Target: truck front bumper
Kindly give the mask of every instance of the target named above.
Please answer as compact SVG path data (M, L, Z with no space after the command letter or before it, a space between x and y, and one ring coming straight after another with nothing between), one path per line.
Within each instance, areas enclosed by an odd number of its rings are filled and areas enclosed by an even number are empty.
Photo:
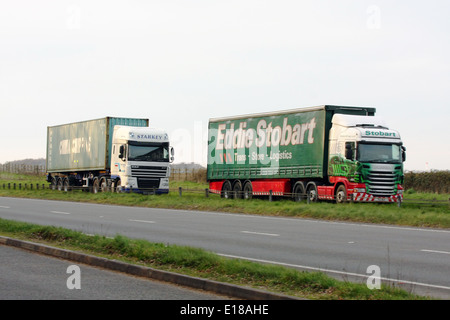
M358 193L358 192L352 194L352 200L355 202L386 202L393 203L402 202L403 200L403 194L399 194L393 195L389 197L379 197L363 192L365 193Z

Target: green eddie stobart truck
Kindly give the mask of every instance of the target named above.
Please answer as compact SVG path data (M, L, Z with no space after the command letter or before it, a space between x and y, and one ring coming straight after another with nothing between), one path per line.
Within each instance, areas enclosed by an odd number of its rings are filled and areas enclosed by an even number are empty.
M339 203L350 201L361 202L398 202L403 200L403 164L406 155L399 133L387 127L382 119L375 115L375 108L324 105L322 106L259 114L209 119L207 176L210 191L226 197L242 197L248 199L254 196L291 196L298 201L305 199L309 201L326 200L333 200Z

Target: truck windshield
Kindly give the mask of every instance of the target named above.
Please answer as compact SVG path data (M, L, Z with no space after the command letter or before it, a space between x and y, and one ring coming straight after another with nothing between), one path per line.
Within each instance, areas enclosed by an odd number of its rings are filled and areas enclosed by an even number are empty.
M169 161L169 143L136 143L130 142L129 145L128 161L146 161L165 162Z
M359 143L358 148L357 156L357 160L361 162L365 162L394 163L401 163L402 159L401 146L394 144L379 144Z

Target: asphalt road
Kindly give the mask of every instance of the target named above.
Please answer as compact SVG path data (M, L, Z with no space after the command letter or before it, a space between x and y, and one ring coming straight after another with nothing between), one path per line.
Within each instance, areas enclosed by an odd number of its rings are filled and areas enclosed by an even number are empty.
M321 270L339 278L366 283L367 277L374 274L369 267L374 265L379 267L382 282L392 282L416 293L430 295L446 299L450 298L450 230L427 229L365 224L331 222L307 219L271 217L210 212L141 208L41 200L8 198L0 198L0 217L4 218L41 224L61 226L92 234L111 236L119 234L134 238L140 238L155 242L186 245L203 248L226 256L243 258L256 261L274 263L305 270Z
M209 300L224 299L224 297L218 296L159 282L93 267L82 264L75 264L71 262L34 253L21 249L0 245L0 300L63 300L67 299L74 300Z

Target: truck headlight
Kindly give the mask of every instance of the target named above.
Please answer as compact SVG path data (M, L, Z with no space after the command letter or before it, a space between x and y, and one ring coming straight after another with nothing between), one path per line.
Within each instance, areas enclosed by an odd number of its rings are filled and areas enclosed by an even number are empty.
M366 191L366 189L364 188L354 188L354 192L359 193L365 193Z

